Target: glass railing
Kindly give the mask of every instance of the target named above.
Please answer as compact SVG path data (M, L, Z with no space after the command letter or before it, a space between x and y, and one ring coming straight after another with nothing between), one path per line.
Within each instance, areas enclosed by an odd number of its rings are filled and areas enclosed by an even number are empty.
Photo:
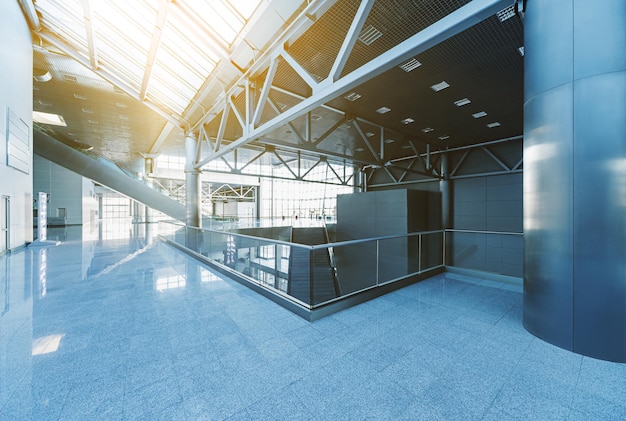
M444 231L440 230L374 238L345 241L312 246L212 229L189 227L175 221L159 221L159 235L164 239L193 252L229 271L300 305L310 310L367 290L402 280L444 266Z

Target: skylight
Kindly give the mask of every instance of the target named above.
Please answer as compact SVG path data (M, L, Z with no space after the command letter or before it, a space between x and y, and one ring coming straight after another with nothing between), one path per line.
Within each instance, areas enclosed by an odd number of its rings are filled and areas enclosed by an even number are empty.
M149 100L173 115L182 116L219 62L229 55L231 48L241 37L247 23L256 12L268 5L262 0L198 0L190 3L184 2L141 0L122 0L90 1L91 16L85 17L82 2L77 0L37 0L35 7L45 29L74 50L83 53L92 65L117 77L123 90L139 100ZM67 81L75 81L75 75L62 75ZM93 40L87 41L91 32Z

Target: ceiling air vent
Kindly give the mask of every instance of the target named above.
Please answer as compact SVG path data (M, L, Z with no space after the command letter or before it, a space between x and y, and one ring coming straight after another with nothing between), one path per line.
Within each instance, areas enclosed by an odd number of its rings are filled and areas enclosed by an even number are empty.
M405 71L405 72L409 72L421 66L423 64L414 58L413 58L408 61L400 65L399 68Z
M515 16L516 12L515 11L515 6L514 4L512 5L507 7L498 12L497 11L497 16L501 23Z
M487 127L492 128L499 127L501 124L498 122L493 122L488 124L487 123Z
M82 100L87 100L87 97L85 95L77 94L76 93L72 95L77 99Z
M364 44L369 46L375 41L382 36L382 32L381 32L376 28L369 24L365 29L363 29L358 38Z
M431 86L431 89L437 92L441 91L441 90L445 89L450 86L446 81L442 81L442 82L435 84Z
M402 120L401 119L401 123L405 125L406 125L410 124L414 122L414 119L410 118L406 118Z
M445 135L437 137L439 138L439 140L443 141L448 139L451 137L447 135Z
M350 101L355 101L360 98L361 98L361 95L355 92L352 92L345 96L344 97L344 98Z
M67 74L63 74L62 76L64 80L71 82L77 83L77 77L73 75Z
M312 121L317 121L322 119L322 116L315 114L310 114L312 115L310 117Z
M479 118L483 117L487 115L487 113L483 111L480 112L478 112L471 115L475 118Z
M383 106L376 110L376 112L380 114L384 114L391 111L391 109Z
M428 127L421 129L422 132L427 133L431 132L435 129Z
M468 104L472 102L467 98L463 98L463 99L458 100L454 102L455 105L459 107Z

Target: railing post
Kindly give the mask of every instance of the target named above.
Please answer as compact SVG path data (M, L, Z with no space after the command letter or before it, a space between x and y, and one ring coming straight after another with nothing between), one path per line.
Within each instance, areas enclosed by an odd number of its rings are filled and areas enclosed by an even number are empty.
M419 234L418 237L418 273L421 273L421 264L422 246L422 234Z

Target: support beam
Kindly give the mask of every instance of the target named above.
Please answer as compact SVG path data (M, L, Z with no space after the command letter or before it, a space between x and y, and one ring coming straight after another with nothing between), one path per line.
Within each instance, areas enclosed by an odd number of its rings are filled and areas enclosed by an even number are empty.
M157 53L161 43L161 39L162 31L166 24L168 13L168 8L171 0L160 0L154 31L152 35L150 48L148 54L140 91L139 94L139 99L142 101L146 99L147 91Z
M331 70L329 77L332 82L335 82L340 76L365 22L370 12L375 0L365 0L361 2L350 27Z
M287 51L282 51L281 55L284 60L298 75L306 84L310 86L313 91L315 90L319 83L309 74L307 70L298 63Z
M95 44L95 38L93 22L93 17L91 4L91 0L83 0L83 9L87 42L91 67L95 69L99 68L98 52L97 48Z
M186 225L193 227L201 227L201 194L200 171L195 167L196 147L197 139L191 134L185 138L186 162L185 168L186 204Z
M259 99L256 110L254 114L252 123L255 128L258 125L264 108L269 95L274 78L279 62L279 58L273 58L270 63L262 90L261 91Z
M290 121L337 97L337 96L366 82L403 62L407 59L423 52L484 20L510 4L512 0L474 0L465 5L362 66L331 84L317 91L310 97L269 121L232 143L215 155L200 162L200 166L219 156L249 143L275 130Z

